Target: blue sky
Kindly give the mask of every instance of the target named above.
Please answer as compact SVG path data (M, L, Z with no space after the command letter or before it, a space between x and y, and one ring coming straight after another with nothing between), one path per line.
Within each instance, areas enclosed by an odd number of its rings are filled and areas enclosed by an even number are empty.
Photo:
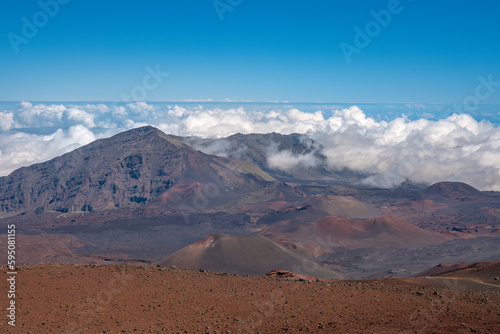
M212 0L177 0L123 1L64 0L53 17L46 15L46 25L39 1L2 0L0 15L0 100L51 101L116 101L141 86L148 67L170 73L156 88L147 90L146 101L164 101L193 99L312 102L379 103L462 103L465 98L475 94L480 76L500 82L500 4L496 1L435 1L401 0L397 12L392 14L390 23L373 33L369 43L362 47L347 60L340 48L341 42L355 46L356 26L365 32L366 25L376 21L371 13L389 9L391 1L300 1L220 0L232 9L224 12L221 20ZM24 18L31 23L38 18L40 27L33 37L23 35ZM500 84L480 103L500 103ZM19 37L24 38L23 42L13 46L12 39Z

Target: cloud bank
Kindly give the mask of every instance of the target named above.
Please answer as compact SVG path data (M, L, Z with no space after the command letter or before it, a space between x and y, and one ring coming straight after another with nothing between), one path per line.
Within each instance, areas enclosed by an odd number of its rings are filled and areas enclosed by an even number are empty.
M468 114L456 114L440 119L424 119L410 120L405 117L397 117L390 121L378 121L368 116L357 106L336 110L328 117L320 110L313 112L305 112L296 108L280 105L268 109L245 107L230 108L214 105L197 105L149 104L142 102L116 105L108 104L35 104L24 102L0 110L0 175L6 175L16 168L47 160L77 148L99 138L108 137L121 131L149 124L157 127L167 133L183 136L197 136L207 138L222 138L237 133L266 133L275 132L283 134L300 133L308 136L323 145L320 153L325 156L328 167L334 170L346 168L371 175L361 182L367 185L388 188L397 186L407 180L418 183L427 184L445 180L466 182L482 190L500 190L500 128L486 121L478 122ZM309 166L319 163L312 154L298 156L288 151L278 151L271 148L267 151L268 163L284 169L302 165ZM224 155L224 144L219 143L212 147L210 153Z

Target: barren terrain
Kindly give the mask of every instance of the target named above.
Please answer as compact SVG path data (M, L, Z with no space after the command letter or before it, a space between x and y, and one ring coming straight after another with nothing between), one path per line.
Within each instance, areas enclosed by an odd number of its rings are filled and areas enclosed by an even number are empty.
M367 278L411 276L444 262L467 262L492 261L500 259L500 193L480 191L467 184L458 182L441 182L428 186L406 183L396 189L382 189L363 186L360 182L362 176L350 171L337 171L326 168L325 157L318 153L317 160L323 162L315 168L297 167L286 172L268 162L264 149L274 144L282 151L291 149L296 154L306 154L310 147L310 139L302 135L252 134L231 136L223 141L232 148L225 155L218 151L211 141L168 135L153 127L147 126L126 131L106 139L99 140L48 161L19 169L0 179L0 247L5 250L7 225L16 225L17 247L16 264L64 263L69 264L154 264L185 248L184 258L194 258L196 254L188 254L189 247L212 235L249 236L259 234L278 244L273 250L284 248L307 261L316 262L343 278ZM176 263L192 269L223 270L240 274L256 274L248 268L256 267L254 258L235 272L227 262L210 267L205 260L196 265ZM276 268L261 267L258 276ZM297 272L308 275L312 272Z
M440 182L428 187L408 183L391 190L361 186L359 176L351 171L334 171L321 164L316 168L295 168L285 172L268 164L261 151L278 139L278 149L293 149L296 154L307 153L306 137L295 135L238 135L227 139L233 148L230 155L218 156L209 142L167 135L151 127L143 127L100 140L43 163L21 168L0 180L0 249L8 249L7 226L15 225L17 274L16 281L16 328L2 325L1 332L23 333L229 333L281 333L285 332L340 333L496 333L500 331L500 294L498 261L500 257L500 193L480 191L464 183ZM0 289L8 291L7 280L3 278ZM236 143L245 144L244 155ZM201 147L208 151L204 153L195 150ZM324 162L325 157L319 155L315 158Z
M391 279L364 281L346 281L336 280L316 282L283 280L274 278L239 276L159 267L113 266L40 265L20 267L18 273L16 329L2 325L2 333L239 333L297 333L301 332L326 333L497 333L500 327L500 291L462 291L449 289L462 286L459 282L444 289L426 285L425 280L414 283L407 279ZM2 279L2 291L7 280Z

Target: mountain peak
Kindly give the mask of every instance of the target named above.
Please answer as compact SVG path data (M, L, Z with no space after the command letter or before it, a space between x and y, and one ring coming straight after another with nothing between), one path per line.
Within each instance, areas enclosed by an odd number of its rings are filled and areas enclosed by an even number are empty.
M150 125L145 125L147 126L144 126L132 129L131 131L142 131L147 132L156 131L160 131L159 129Z
M120 132L122 133L117 134L117 136L124 135L129 135L133 134L138 135L146 135L163 133L162 131L157 128L150 125L146 125L148 126L144 126L130 129L126 131Z
M166 135L158 129L151 126L147 126L129 130L107 138L98 140L49 161L16 170L6 177L0 178L0 211L8 212L24 210L39 212L53 210L62 212L77 211L89 211L134 205L140 203L145 203L167 190L178 180L181 174L179 169L186 156L195 152L175 137Z
M133 140L135 141L138 140L155 137L158 137L168 141L172 144L177 147L187 147L181 140L179 137L172 135L168 135L159 129L150 125L140 127L131 129L120 133L108 139L115 139L120 141Z
M91 211L134 206L147 203L157 199L162 206L183 201L187 202L209 183L219 182L225 190L210 202L215 206L232 199L241 188L250 189L264 180L259 176L249 177L244 173L232 170L224 159L199 152L182 142L182 138L166 134L153 126L145 126L126 131L108 138L98 140L49 161L16 170L6 177L0 177L0 212L19 212L23 211L39 213L46 211L70 212L75 211Z

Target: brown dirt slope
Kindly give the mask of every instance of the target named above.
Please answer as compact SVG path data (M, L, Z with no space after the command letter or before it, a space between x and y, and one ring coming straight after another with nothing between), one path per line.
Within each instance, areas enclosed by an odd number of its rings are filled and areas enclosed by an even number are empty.
M413 283L439 287L443 287L458 290L463 290L500 291L500 261L487 261L488 262L465 263L467 262L455 263L442 263L435 267L420 273L418 277L405 279Z
M451 263L441 263L435 267L422 272L414 276L436 276L454 272L458 272L462 269L469 268L477 268L497 262L495 261L486 261L488 262L467 263L469 262Z
M80 247L87 245L75 236L61 233L57 234L48 234L42 233L37 235L32 235L16 234L16 243L17 247L16 254L16 263L28 265L58 263L65 264L128 264L133 265L144 264L144 262L136 259L131 259L129 255L125 253L119 253L109 254L103 253L92 255L84 255L74 251ZM7 239L4 235L0 235L0 249L7 249Z
M8 334L27 333L48 334L65 333L311 333L497 333L499 328L500 295L494 292L462 291L422 287L396 280L384 280L369 282L335 281L329 282L301 282L253 277L232 276L155 267L45 265L20 267L17 276L16 307L16 328L8 326L3 316L0 332ZM7 290L6 267L1 267L0 291ZM0 307L6 310L7 298L0 298Z
M362 219L373 218L381 216L380 211L376 208L357 199L351 196L344 196L322 195L323 196L318 196L309 204L316 209L323 211L331 215L341 216L356 219Z
M275 240L284 240L288 241L299 240L303 243L313 245L319 240L322 240L322 247L327 247L344 246L352 249L361 248L406 248L421 247L440 243L449 240L450 237L429 230L425 230L403 220L393 217L383 217L359 221L337 216L329 216L307 223L293 225L289 224L275 225L265 231L265 235Z
M301 274L308 274L320 278L340 277L333 272L324 268L285 248L269 239L259 235L242 236L222 235L212 235L184 248L160 261L156 264L167 267L174 265L178 267L195 270L202 269L218 272L261 276L273 270L284 270L291 271Z
M493 261L495 262L479 263L472 264L464 268L445 273L439 275L439 277L447 277L466 278L478 280L485 283L497 285L500 287L500 261Z

